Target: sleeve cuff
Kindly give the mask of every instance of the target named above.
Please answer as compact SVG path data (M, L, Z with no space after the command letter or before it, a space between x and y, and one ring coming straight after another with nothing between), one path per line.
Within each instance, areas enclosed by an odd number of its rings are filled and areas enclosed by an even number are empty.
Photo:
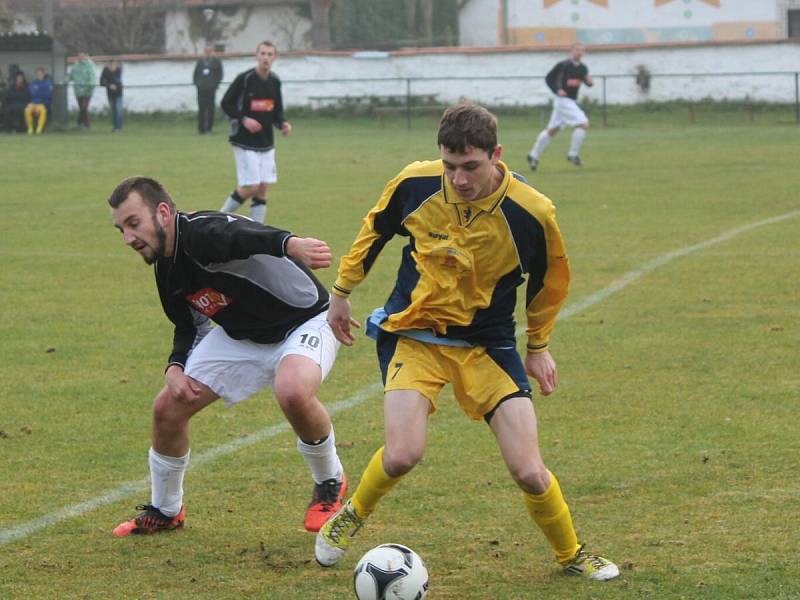
M549 345L547 342L539 343L532 343L529 340L526 347L529 353L540 353L548 350Z
M348 298L352 290L347 289L340 286L336 284L334 284L331 289L331 293L337 296L344 298Z

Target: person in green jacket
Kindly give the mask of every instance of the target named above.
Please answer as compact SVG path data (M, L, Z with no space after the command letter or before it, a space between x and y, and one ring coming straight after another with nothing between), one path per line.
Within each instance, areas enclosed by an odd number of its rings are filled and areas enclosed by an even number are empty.
M95 66L91 60L84 52L80 52L75 63L69 73L68 81L73 83L74 90L79 109L78 124L79 128L89 129L90 125L89 112L89 106L93 92L97 82Z

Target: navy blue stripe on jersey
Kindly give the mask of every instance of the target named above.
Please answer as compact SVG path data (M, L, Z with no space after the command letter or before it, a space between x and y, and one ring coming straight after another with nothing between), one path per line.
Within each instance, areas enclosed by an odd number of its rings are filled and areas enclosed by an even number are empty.
M512 198L506 198L501 207L516 246L522 272L529 276L526 294L526 305L528 305L544 286L544 278L547 268L547 257L545 235L542 225L533 215L514 202Z
M412 255L416 250L414 239L412 238L407 246L402 249L402 258L398 271L396 284L390 296L385 305L385 309L388 314L394 314L402 311L409 307L411 295L418 283L420 275Z

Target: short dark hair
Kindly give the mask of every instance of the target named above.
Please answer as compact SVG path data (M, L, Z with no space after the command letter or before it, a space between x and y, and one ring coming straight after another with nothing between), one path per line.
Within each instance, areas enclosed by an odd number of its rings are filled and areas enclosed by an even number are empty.
M497 145L497 118L483 106L467 103L446 109L440 121L437 140L438 145L454 152L465 152L468 146L483 150L492 155Z
M265 46L272 47L277 53L277 46L272 41L268 40L264 40L259 43L256 48L257 52L261 46Z
M118 208L122 203L126 201L131 193L135 191L140 195L143 200L150 208L154 212L158 205L165 202L170 208L173 213L177 210L174 202L163 186L156 180L152 178L140 176L135 176L127 178L117 185L108 200L108 204L113 208Z

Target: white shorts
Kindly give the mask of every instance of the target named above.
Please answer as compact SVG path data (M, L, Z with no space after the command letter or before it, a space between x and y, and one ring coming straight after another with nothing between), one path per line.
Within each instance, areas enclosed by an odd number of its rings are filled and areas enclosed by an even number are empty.
M236 165L237 181L238 186L247 186L258 185L262 183L272 184L277 182L277 172L275 158L275 148L265 152L259 152L242 148L237 146L233 146L234 156Z
M568 97L555 96L553 109L547 129L560 128L566 126L576 126L584 124L588 124L588 118L576 101Z
M246 399L272 384L281 360L288 355L307 356L321 368L321 379L324 380L332 367L340 344L336 339L326 319L327 312L323 312L302 324L283 341L273 344L261 344L248 340L236 340L227 335L222 327L214 327L197 345L190 354L185 369L186 374L209 387L230 406Z

